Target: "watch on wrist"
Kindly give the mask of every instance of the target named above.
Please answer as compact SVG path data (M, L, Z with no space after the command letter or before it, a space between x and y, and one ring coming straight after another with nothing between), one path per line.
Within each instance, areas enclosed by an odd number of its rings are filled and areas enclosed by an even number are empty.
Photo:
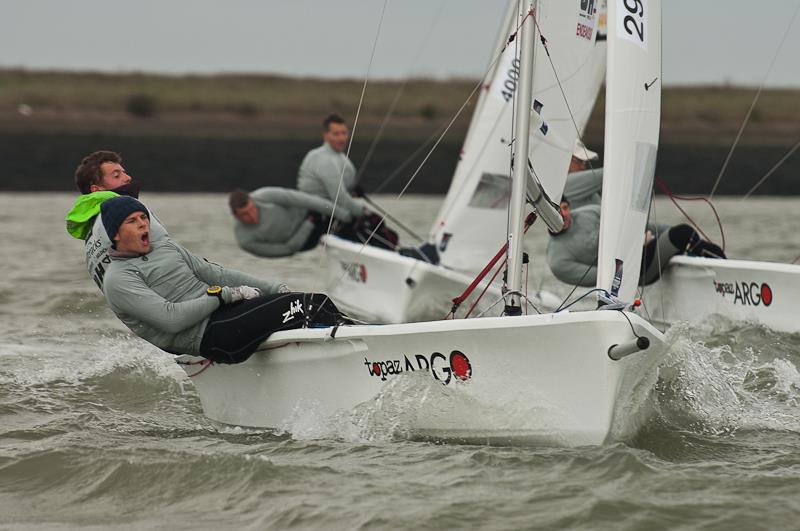
M214 285L207 288L207 295L211 297L216 297L219 301L220 305L224 305L224 301L221 293L222 289L219 285Z

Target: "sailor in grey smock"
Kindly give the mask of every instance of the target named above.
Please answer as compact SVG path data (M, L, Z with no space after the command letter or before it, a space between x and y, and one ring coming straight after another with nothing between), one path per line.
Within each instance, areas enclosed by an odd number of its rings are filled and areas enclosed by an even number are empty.
M551 271L557 279L568 284L587 287L596 285L600 222L600 205L590 204L571 210L571 223L568 229L558 234L552 234L547 249L547 260ZM669 236L670 227L666 225L647 224L647 229L654 239L658 239L658 259L653 267L647 267L643 280L646 284L655 281L667 262L674 255L680 253L684 250L670 243ZM651 266L653 262L646 264Z
M601 200L603 168L596 168L570 173L567 177L563 194L568 199L572 209L576 209L586 205L594 204L599 205Z
M168 239L152 243L152 251L143 255L119 252L114 249L110 250L111 262L105 273L104 292L109 306L128 328L138 336L166 351L178 354L198 354L209 316L220 307L220 301L215 297L207 296L208 287L214 285L224 286L223 291L233 286L247 285L259 289L263 295L280 293L282 284L261 279L205 261Z
M572 221L569 229L557 235L552 234L547 250L548 265L555 276L561 281L572 285L593 286L596 281L596 267L599 232L600 206L602 186L603 168L598 168L569 173L565 182L564 195L569 201L572 214Z
M547 248L547 259L551 272L561 281L571 285L592 286L596 285L598 244L599 238L600 216L600 205L587 205L571 210L572 218L570 228L558 234L552 234Z
M344 153L334 150L326 141L323 145L308 152L302 162L298 172L297 187L300 191L326 199L342 207L354 217L362 216L365 210L363 205L351 195L356 185L356 171L354 166ZM342 181L341 191L339 189L340 177Z
M597 261L600 221L600 195L602 188L603 168L570 173L567 178L564 193L570 204L572 221L570 227L565 231L551 236L547 250L548 266L557 279L568 284L587 287L596 285ZM714 243L703 240L693 228L685 224L673 226L648 222L641 266L641 283L647 285L658 280L673 256L689 252L696 255L714 258L725 258L725 252Z
M277 257L288 256L300 251L312 248L316 244L321 232L319 225L320 221L315 222L309 218L309 214L316 213L327 218L333 216L337 221L350 222L353 216L340 204L335 209L332 202L314 195L278 187L264 187L250 193L250 198L255 204L258 210L258 222L253 224L243 223L237 220L234 231L236 239L241 248L256 255L266 257Z

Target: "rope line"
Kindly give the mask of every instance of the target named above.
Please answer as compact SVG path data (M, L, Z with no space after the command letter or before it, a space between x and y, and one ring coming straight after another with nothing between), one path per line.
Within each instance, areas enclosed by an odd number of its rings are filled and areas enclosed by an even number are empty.
M460 305L467 299L478 285L492 269L506 252L509 245L507 240L499 250L476 276L463 292L458 296L452 299L453 305L448 315L455 317L455 313ZM535 213L531 213L526 218L524 224L524 234L535 221L537 217ZM497 271L492 279L475 302L476 304L486 291L491 283L497 275ZM502 263L498 271L507 263L507 256ZM465 318L468 316L475 304L472 305Z
M425 50L444 9L447 2L440 2L438 10L432 19L427 32L409 66L409 76L406 77L397 91L386 114L383 119L378 131L374 137L361 164L360 168L356 176L356 182L359 182L361 177L364 173L380 140L382 139L383 133L399 102L407 86L411 70L414 68Z
M637 339L637 340L642 336L639 336L636 332L634 327L630 319L623 310L617 310L627 321L631 329L633 334Z
M498 274L503 270L506 263L507 259L504 259L491 278L477 298L475 299L466 313L464 317L465 319L469 317L489 288L494 282Z
M594 171L594 166L589 158L587 149L582 139L582 135L570 106L560 78L557 71L547 45L547 41L539 26L538 21L535 14L531 13L535 24L540 36L540 41L544 49L560 91L564 102L575 130L577 137L583 146L585 157L590 169Z
M438 147L441 141L464 110L475 94L483 85L483 81L494 66L498 62L508 45L512 42L516 40L516 36L521 26L528 17L532 15L532 11L529 10L525 17L521 20L514 33L510 35L506 45L495 58L487 69L487 71L476 84L465 100L452 117L431 148L396 197L398 199L403 196L421 170L425 165L432 154ZM356 256L360 255L385 221L385 216L381 216L381 220L376 226L368 237L363 243ZM337 286L344 278L347 272L343 271L336 283ZM339 188L337 191L337 200L343 179L344 169L340 178ZM332 219L329 223L328 234L330 234ZM353 135L351 136L350 142L352 146ZM383 19L383 11L381 17L381 24ZM387 0L384 4L384 12L386 5ZM361 101L358 108L361 109ZM375 43L377 45L377 34ZM372 50L374 55L374 45ZM370 68L372 60L370 58ZM363 99L363 89L362 91L362 101ZM330 299L327 295L325 299Z
M588 292L577 299L571 303L565 306L566 303L572 295L577 289L581 284L586 276L593 267L595 267L593 263L592 265L589 265L579 281L575 284L570 292L563 300L553 313L556 313L563 310L568 308L577 302L590 293L598 290L604 292L605 290L598 288ZM597 261L597 257L595 257L595 262Z
M353 142L365 95L366 89L368 83L377 45L379 38L386 9L389 0L384 0L376 33L374 38L370 57L365 75L364 83L362 89L347 149L345 159L349 160L349 155ZM338 201L342 188L343 178L346 168L345 161L343 163L336 194L333 202L335 211ZM332 215L328 222L328 226L326 230L326 235L330 235L334 219ZM319 270L323 269L322 259L325 253L323 252L317 266ZM323 251L327 248L327 241L323 241ZM344 271L337 284L343 279L347 271ZM326 293L326 297L322 304L328 301L329 297ZM316 278L321 279L324 275L320 275Z
M199 370L191 374L187 374L188 377L191 378L198 376L215 363L209 359L203 359L196 361L180 361L176 360L176 363L180 365L191 366L196 365L200 365L201 367Z
M654 260L656 260L658 269L658 278L660 279L663 274L660 257L659 234L655 234L655 253ZM658 226L658 217L656 209L655 195L655 191L651 189L650 211L654 219L654 223ZM642 305L644 306L644 301L643 301L645 289L644 278L645 269L642 269L640 278L639 299ZM664 291L662 288L659 292L659 296L661 307L662 318L665 314ZM644 310L648 317L648 320L652 320L650 314L649 307L645 306ZM648 220L650 217L650 213L648 213ZM665 332L665 330L660 331Z
M783 46L800 8L799 2L786 29L775 53L765 74L748 111L742 123L732 146L724 162L719 174L709 196L710 200L714 195L736 147L738 144L743 132L758 101L768 78L774 66L778 56Z
M719 215L710 198L679 195L673 193L659 177L655 177L655 183L671 200L676 207L684 216L687 220L706 240L711 241L711 240L687 212L677 203L676 199L684 201L702 201L708 204L714 214L716 220L720 231L721 239L721 245L723 252L726 245L724 229Z
M794 145L784 157L779 160L752 188L742 197L741 201L745 200L762 184L799 148L800 148L800 141Z
M580 295L578 298L566 305L563 304L556 309L553 313L557 313L561 311L566 310L586 297L591 294L598 292L603 294L608 295L608 293L605 289L601 288L593 288ZM575 291L579 285L576 285L568 297L571 296L571 293ZM564 302L566 302L566 298Z
M377 210L380 214L384 216L414 238L423 243L427 241L427 240L405 225L395 216L390 213L386 208L378 204L368 196L364 195L362 198L371 206Z
M352 130L345 155L345 158L349 160L350 153L354 139L365 95L374 58L387 5L389 0L385 0L382 9L371 52L359 101L357 108ZM341 191L343 182L343 178L347 165L343 163L336 194L334 201L334 209L338 205L338 201ZM327 227L326 234L330 234L335 216L331 216Z

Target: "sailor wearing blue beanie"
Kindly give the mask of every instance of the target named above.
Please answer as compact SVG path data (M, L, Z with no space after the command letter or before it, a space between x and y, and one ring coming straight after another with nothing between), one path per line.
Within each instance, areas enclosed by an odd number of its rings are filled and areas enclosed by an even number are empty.
M149 213L145 206L136 199L128 196L119 196L109 199L102 203L101 208L101 217L104 227L114 248L116 245L115 238L119 231L120 226L131 213L138 212L144 212L149 219Z

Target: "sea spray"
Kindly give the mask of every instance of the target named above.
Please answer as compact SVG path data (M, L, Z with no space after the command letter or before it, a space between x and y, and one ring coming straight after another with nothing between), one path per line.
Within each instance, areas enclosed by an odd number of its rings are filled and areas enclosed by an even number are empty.
M314 403L299 404L289 419L280 427L281 431L301 440L328 438L353 442L385 442L409 440L431 440L439 442L467 442L509 444L563 444L554 427L563 413L541 396L531 399L535 391L510 382L505 389L490 388L475 380L448 387L422 373L404 373L390 380L373 398L358 405L349 411L340 411L333 415L321 415ZM492 434L489 438L481 433Z
M800 419L796 409L800 400L800 374L798 370L798 356L774 357L769 349L760 349L741 336L739 343L710 345L719 342L718 336L705 341L688 334L673 345L672 356L662 368L658 385L657 407L664 420L676 428L707 435L728 435L740 430L777 430L800 431ZM750 334L760 334L762 330L749 328Z

